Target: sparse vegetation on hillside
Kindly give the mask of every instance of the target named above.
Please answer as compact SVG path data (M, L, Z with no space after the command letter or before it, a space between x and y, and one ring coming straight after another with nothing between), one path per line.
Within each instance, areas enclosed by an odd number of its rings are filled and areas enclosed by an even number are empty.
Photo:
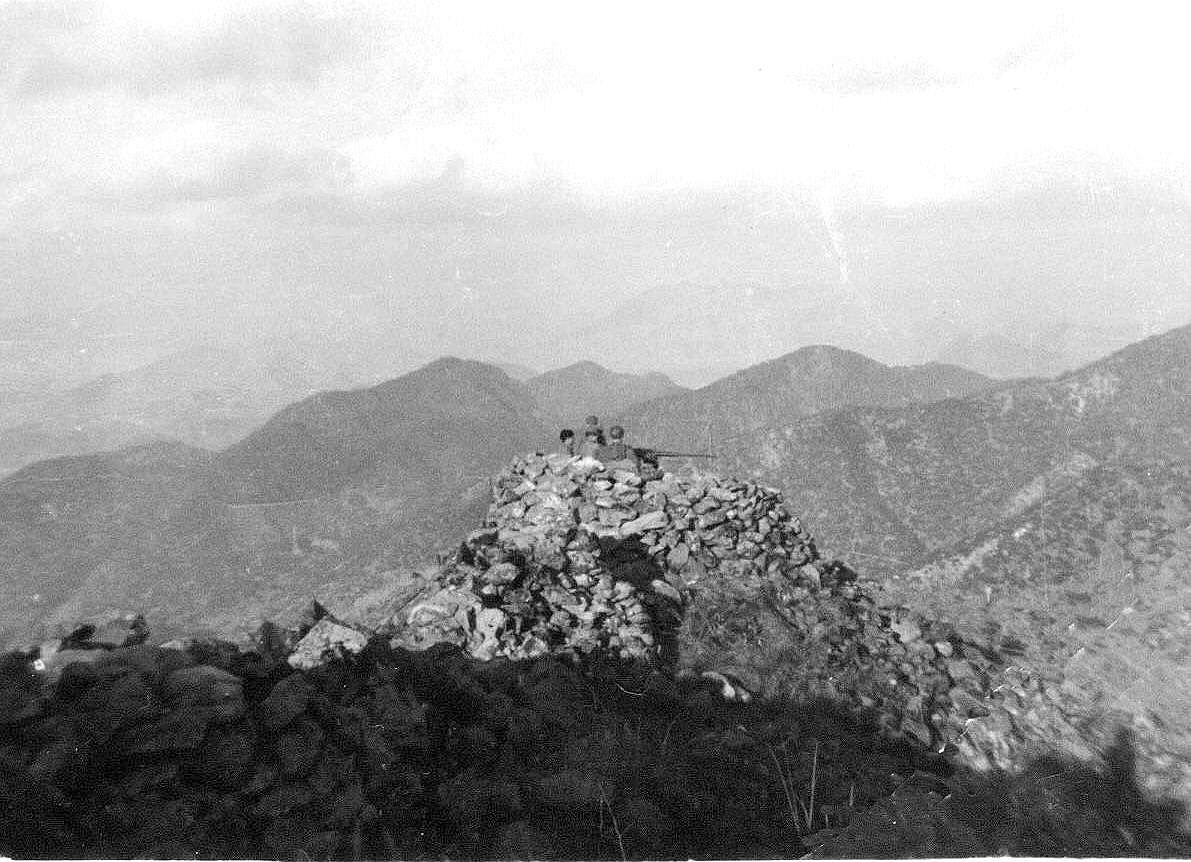
M464 534L482 514L488 476L514 452L534 445L550 433L537 419L529 392L496 369L476 362L445 360L382 386L311 399L287 409L239 445L219 454L168 443L35 464L0 482L0 643L20 645L41 639L85 616L141 611L155 618L161 633L205 632L239 637L265 617L293 618L314 591L332 584L359 594L375 586L378 572L431 562L447 536Z
M1191 656L1182 646L1191 627L1191 466L1184 462L1139 462L1108 465L1089 470L1077 483L1039 501L1018 516L973 541L986 551L975 557L963 550L946 554L887 586L885 595L970 631L983 631L999 642L1011 640L1019 646L1019 661L1032 667L1061 669L1094 711L1159 716L1167 746L1173 753L1191 751L1184 715L1191 696L1187 682Z
M803 348L781 357L747 368L696 390L659 397L623 411L623 424L651 445L688 450L701 450L711 443L721 445L746 432L781 427L808 416L852 406L894 408L967 395L993 385L993 381L960 367L935 364L901 367L890 367L851 351L822 345Z
M1149 339L1057 380L1008 383L974 395L897 409L855 408L773 422L752 429L745 420L728 425L731 433L717 435L718 471L769 481L781 488L812 528L825 553L848 559L876 580L918 567L935 553L979 535L1020 510L1023 500L1043 488L1053 496L1091 466L1125 460L1191 460L1191 433L1186 422L1191 374L1191 326Z

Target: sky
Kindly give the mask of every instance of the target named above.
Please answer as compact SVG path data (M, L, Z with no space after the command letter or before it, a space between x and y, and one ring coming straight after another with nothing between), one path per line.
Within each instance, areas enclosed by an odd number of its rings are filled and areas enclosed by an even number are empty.
M680 285L718 315L754 284L785 290L789 338L757 337L764 350L792 349L807 339L835 340L890 361L922 361L947 348L946 339L997 332L1037 343L1057 326L1098 327L1112 344L1189 322L1187 213L1191 202L1191 115L1182 107L1191 61L1183 43L1191 12L1184 4L998 3L753 5L641 4L210 2L0 0L0 314L10 342L23 341L30 318L125 345L107 360L127 364L176 344L230 337L287 337L296 344L367 344L372 358L391 349L394 368L456 351L548 366L565 360L576 331L610 331L639 296ZM769 357L746 351L725 358L725 366ZM671 370L698 364L668 351ZM649 365L649 350L638 349L631 365Z

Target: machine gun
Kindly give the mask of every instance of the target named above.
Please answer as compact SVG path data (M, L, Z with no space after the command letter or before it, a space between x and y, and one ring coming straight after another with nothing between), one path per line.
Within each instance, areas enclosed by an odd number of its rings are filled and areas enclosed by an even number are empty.
M715 458L716 455L708 453L690 453L641 447L630 447L633 454L643 461L656 463L657 459L669 457L674 458Z

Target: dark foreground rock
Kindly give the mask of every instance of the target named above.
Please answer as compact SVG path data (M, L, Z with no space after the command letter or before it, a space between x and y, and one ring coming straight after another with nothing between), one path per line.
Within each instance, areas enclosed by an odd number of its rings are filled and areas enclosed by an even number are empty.
M23 706L0 726L0 852L17 857L188 858L710 858L821 855L912 855L1062 852L1185 855L1191 847L1177 832L1178 806L1148 802L1119 760L1102 774L1069 760L1036 761L1022 776L958 771L920 746L890 740L877 724L837 700L726 702L717 686L695 679L674 681L640 663L609 663L583 668L557 657L483 662L443 644L419 653L392 648L378 637L357 654L333 659L311 670L296 670L280 655L224 650L220 666L199 663L201 650L115 649L93 665L71 665L56 685L33 684L29 664L10 657L3 669L3 696Z

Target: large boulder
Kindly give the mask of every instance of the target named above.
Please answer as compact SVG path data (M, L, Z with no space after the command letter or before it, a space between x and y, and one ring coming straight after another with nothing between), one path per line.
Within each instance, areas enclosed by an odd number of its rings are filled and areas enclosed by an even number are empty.
M306 669L315 667L322 663L327 656L345 653L357 653L367 645L368 635L325 617L317 621L299 642L287 659L288 663L295 668Z

